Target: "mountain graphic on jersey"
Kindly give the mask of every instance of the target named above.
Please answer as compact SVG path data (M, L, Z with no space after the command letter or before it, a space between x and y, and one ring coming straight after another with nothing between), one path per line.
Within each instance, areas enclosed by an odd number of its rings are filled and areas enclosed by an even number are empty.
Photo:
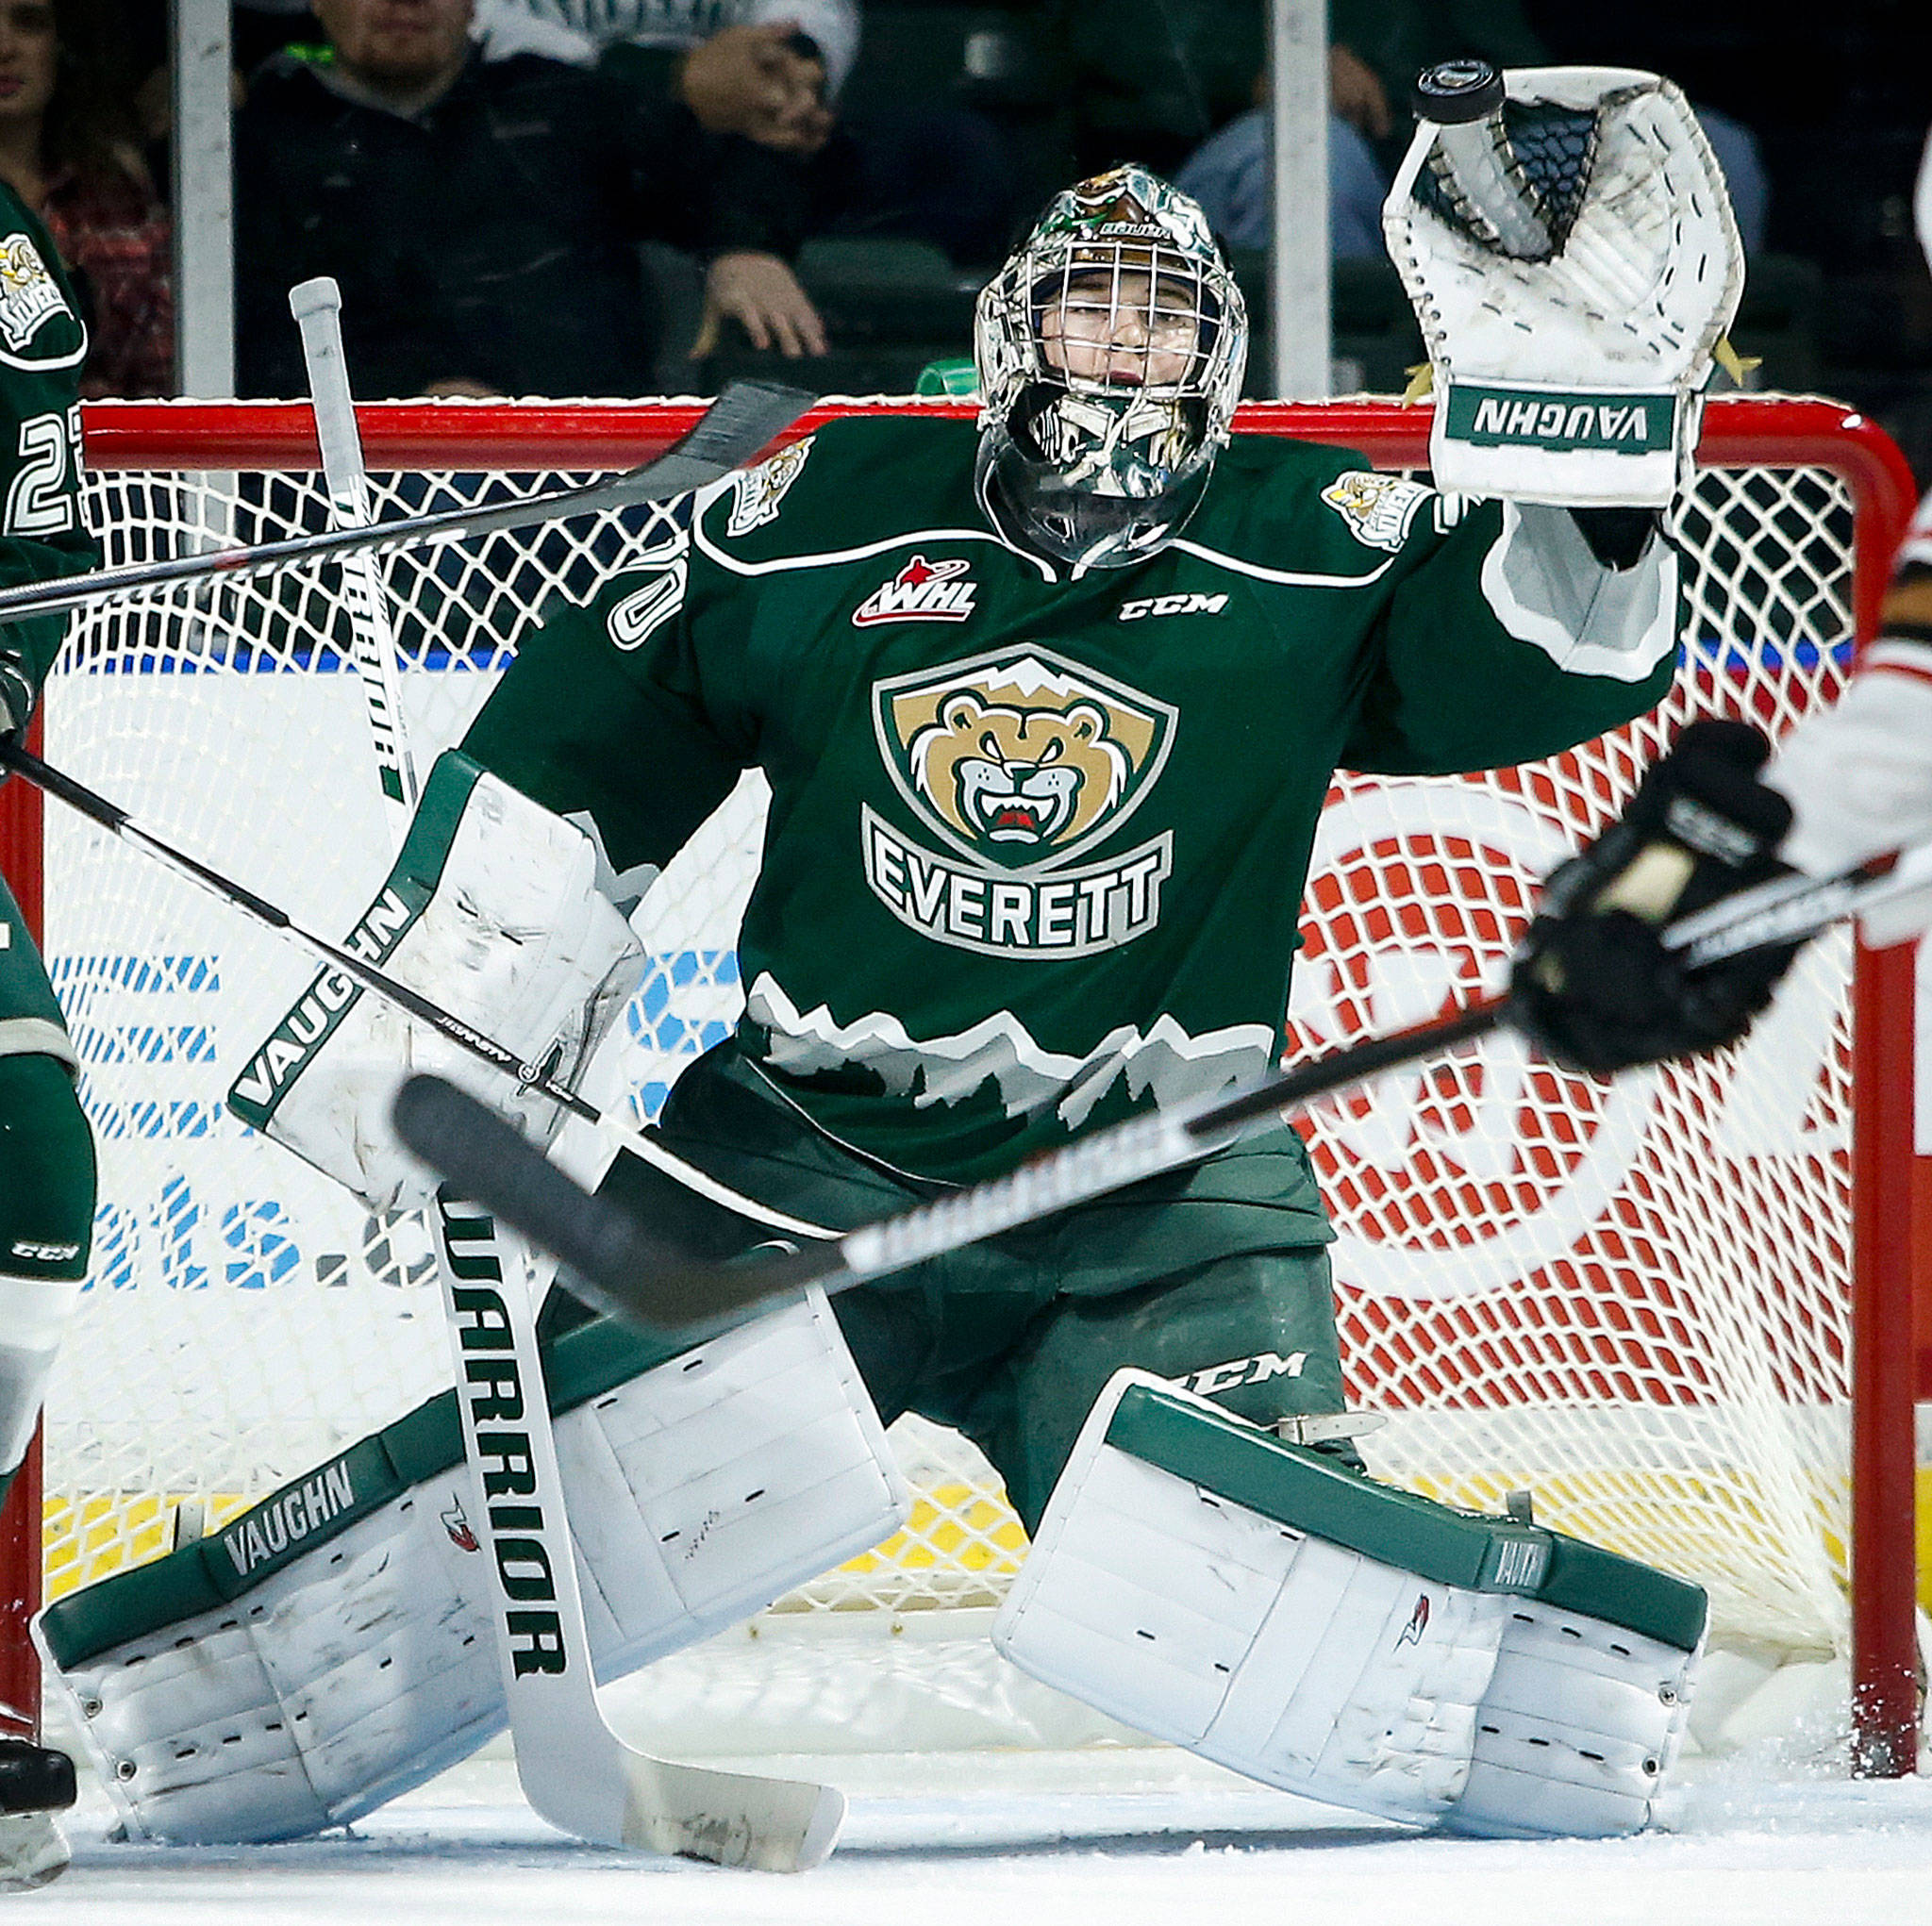
M874 684L873 708L878 747L895 786L924 824L967 861L956 863L891 829L869 806L862 810L868 881L900 920L942 942L996 954L1083 955L1130 940L1158 921L1159 886L1172 868L1170 835L1101 865L1068 867L1121 827L1159 781L1177 719L1174 707L1027 642Z

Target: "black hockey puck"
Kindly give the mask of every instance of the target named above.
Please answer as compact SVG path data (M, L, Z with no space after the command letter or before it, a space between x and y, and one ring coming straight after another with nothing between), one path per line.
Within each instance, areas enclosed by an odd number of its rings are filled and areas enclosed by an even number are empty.
M64 1752L22 1739L0 1739L0 1813L12 1814L65 1809L75 1801L76 1786L74 1764Z
M1480 58L1467 58L1441 62L1420 72L1413 86L1410 99L1418 118L1443 125L1457 125L1483 120L1502 108L1507 93L1501 72Z

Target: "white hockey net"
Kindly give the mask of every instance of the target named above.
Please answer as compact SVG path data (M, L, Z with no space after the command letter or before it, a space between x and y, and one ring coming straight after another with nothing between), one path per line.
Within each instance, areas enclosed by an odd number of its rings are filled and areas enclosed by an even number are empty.
M1353 1400L1392 1416L1366 1446L1376 1470L1446 1497L1494 1505L1511 1486L1534 1486L1540 1517L1711 1585L1721 1631L1805 1651L1843 1645L1849 1254L1846 945L1817 944L1749 1049L1711 1064L1602 1087L1529 1065L1512 1043L1326 1107L1314 1136L1338 1229L1337 1273ZM381 1223L223 1111L226 1084L309 973L306 957L50 805L46 828L48 958L75 1033L103 1167L94 1268L48 1404L45 1543L49 1597L159 1553L184 1499L218 1520L441 1388L448 1365L425 1240L412 1222ZM1663 715L1550 764L1457 782L1344 782L1324 819L1291 1023L1296 1045L1315 1049L1427 1014L1492 974L1523 921L1531 881L1616 809L1640 769L1690 713L1749 714L1777 732L1840 685L1851 645L1851 503L1823 466L1707 473L1681 523L1690 595L1684 674ZM162 595L80 619L46 697L46 754L163 834L318 928L345 931L387 868L387 844L342 611L329 573ZM418 764L460 734L547 592L577 597L654 524L649 509L388 562ZM726 1032L739 1005L733 933L751 877L761 795L748 781L666 875L646 905L655 968L627 1017L630 1102L647 1119L682 1066ZM909 1420L897 1430L921 1499L909 1531L787 1602L797 1611L872 1607L878 1617L997 1600L1024 1542L983 1461L953 1436ZM325 525L318 477L299 472L205 473L193 422L185 410L177 472L105 472L90 485L111 563ZM467 473L376 474L380 515L558 484L495 452L482 409Z

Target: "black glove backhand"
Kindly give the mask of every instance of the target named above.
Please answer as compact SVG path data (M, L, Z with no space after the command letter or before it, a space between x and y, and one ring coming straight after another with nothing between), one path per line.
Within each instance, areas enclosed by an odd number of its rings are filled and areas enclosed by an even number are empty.
M1686 729L1670 754L1653 768L1623 818L1584 852L1554 872L1512 969L1511 993L1517 1022L1548 1056L1572 1068L1598 1073L1712 1049L1737 1039L1766 1004L1798 945L1756 951L1691 971L1660 939L1668 923L1785 872L1774 854L1790 826L1790 804L1757 779L1770 750L1760 731L1740 722L1700 722Z
M35 706L34 686L20 659L5 650L0 650L0 738L24 733Z
M35 706L35 688L24 666L17 656L0 649L0 739L10 739L24 735ZM0 782L4 782L10 772L0 767Z

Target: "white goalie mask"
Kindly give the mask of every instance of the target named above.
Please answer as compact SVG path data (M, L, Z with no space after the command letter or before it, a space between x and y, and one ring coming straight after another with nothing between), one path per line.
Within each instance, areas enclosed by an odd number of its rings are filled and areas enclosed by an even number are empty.
M1248 333L1244 303L1196 203L1144 169L1129 164L1057 195L1034 231L981 294L976 310L975 353L981 395L978 485L989 513L1021 544L1062 561L1089 567L1127 567L1156 553L1176 535L1202 498L1216 454L1226 443L1245 366Z

